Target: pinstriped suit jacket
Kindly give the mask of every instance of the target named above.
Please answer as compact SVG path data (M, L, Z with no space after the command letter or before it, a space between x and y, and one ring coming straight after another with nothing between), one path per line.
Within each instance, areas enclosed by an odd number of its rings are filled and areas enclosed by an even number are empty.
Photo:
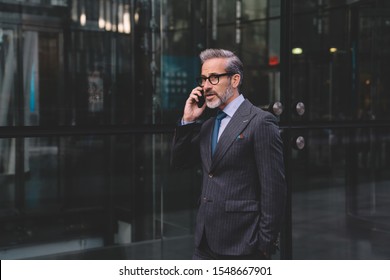
M249 101L245 100L236 111L220 137L213 157L211 153L211 136L215 118L210 118L202 124L193 124L177 127L175 133L172 152L172 166L177 167L185 167L190 163L194 163L197 159L201 160L203 173L202 190L195 232L195 245L199 246L202 236L206 234L207 241L212 251L218 254L229 255L242 255L254 253L259 250L271 254L274 250L274 244L278 236L283 217L286 195L286 187L284 174L283 149L276 118L271 114L252 105Z

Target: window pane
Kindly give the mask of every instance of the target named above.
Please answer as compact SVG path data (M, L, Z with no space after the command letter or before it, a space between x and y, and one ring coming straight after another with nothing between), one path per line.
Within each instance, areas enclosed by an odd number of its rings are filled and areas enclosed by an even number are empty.
M382 259L390 255L388 243L389 211L389 172L389 129L359 129L353 130L331 129L314 129L300 132L305 137L306 145L303 150L292 150L292 156L291 171L293 175L292 213L293 229L293 259Z
M0 194L0 212L4 211L6 213L11 214L15 210L16 204L16 191L15 180L16 168L15 164L16 156L16 139L0 139Z
M11 126L15 125L15 117L14 112L15 106L15 79L17 67L16 59L17 55L16 50L16 43L15 32L11 29L3 28L0 24L0 126Z

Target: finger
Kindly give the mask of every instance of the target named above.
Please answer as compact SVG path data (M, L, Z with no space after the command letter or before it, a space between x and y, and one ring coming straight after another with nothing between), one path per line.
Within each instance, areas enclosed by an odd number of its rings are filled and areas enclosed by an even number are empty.
M198 91L194 89L191 93L189 97L189 99L191 99L192 103L196 102L195 103L199 101L199 97L201 96L201 93Z

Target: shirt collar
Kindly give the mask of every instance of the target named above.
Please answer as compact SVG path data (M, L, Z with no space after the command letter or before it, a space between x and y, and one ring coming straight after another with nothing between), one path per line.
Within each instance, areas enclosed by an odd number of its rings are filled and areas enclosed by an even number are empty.
M238 108L242 103L245 99L241 93L238 97L233 100L228 104L227 105L223 110L230 118L232 117Z

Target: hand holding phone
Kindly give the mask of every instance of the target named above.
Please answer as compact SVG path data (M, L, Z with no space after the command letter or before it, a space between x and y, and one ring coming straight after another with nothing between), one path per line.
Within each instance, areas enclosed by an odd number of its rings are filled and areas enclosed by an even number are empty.
M201 96L199 96L199 101L197 103L198 108L202 108L205 102L204 92L203 90L199 91L201 92Z

